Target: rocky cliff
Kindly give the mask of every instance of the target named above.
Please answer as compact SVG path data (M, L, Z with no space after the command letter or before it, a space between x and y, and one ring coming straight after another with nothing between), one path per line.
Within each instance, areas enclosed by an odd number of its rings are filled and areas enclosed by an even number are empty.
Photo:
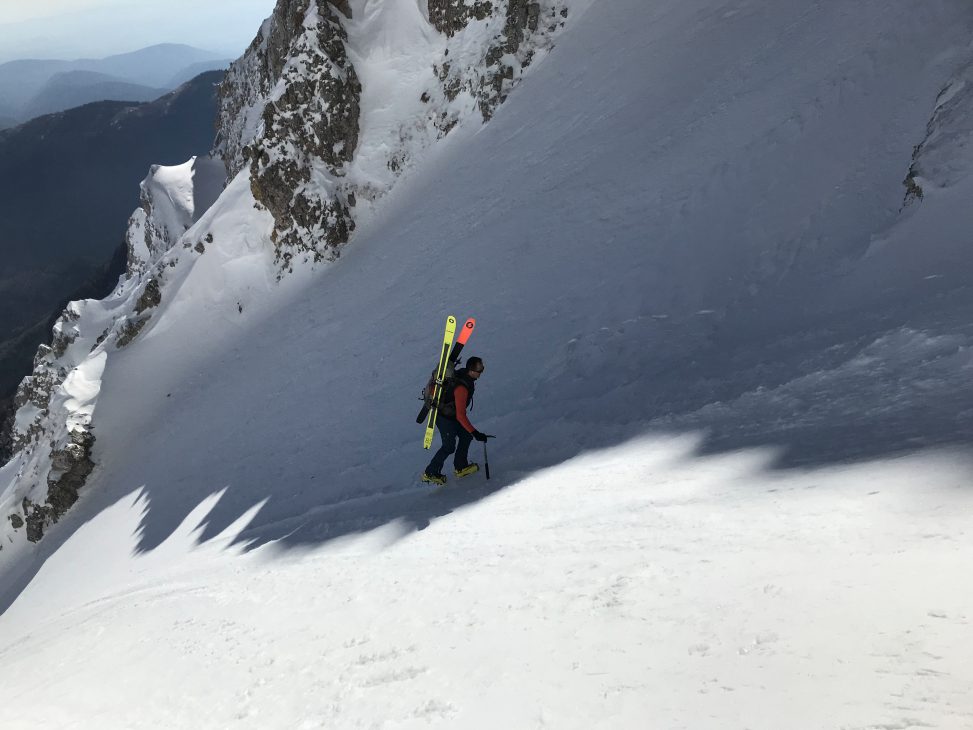
M107 299L71 302L54 325L52 346L41 345L35 357L33 373L22 381L14 399L16 410L12 431L13 460L3 469L1 508L5 510L8 527L16 533L22 526L27 539L34 542L42 537L45 527L57 521L78 499L78 492L93 469L92 452L95 440L91 422L108 354L131 343L151 318L152 312L162 301L161 291L171 266L160 259L212 203L214 180L222 181L226 174L220 161L195 159L176 167L154 166L141 185L141 206L132 215L126 235L129 267Z
M362 129L371 110L363 95L362 77L390 45L425 63L425 75L420 71L404 80L423 107L398 106L402 114L394 134L383 141L385 166L396 176L423 150L470 115L466 98L473 101L483 120L488 120L536 55L548 50L569 15L565 0L466 3L460 0L429 0L427 17L422 17L414 0L395 0L385 3L282 0L244 56L233 65L221 90L221 116L218 150L232 174L248 166L254 198L272 213L276 222L273 238L280 269L289 270L295 257L333 260L356 226L355 206L362 197L373 200L391 188L392 179L375 180L355 174L354 166L363 142ZM418 134L427 126L432 134ZM375 43L385 33L384 45Z

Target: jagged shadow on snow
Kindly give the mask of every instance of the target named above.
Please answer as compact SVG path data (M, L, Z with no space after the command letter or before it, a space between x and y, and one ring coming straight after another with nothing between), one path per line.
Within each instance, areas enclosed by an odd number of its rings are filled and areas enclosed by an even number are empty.
M417 483L397 492L388 492L330 502L324 500L297 513L291 513L270 494L241 514L238 502L232 498L233 484L209 496L187 516L178 509L170 513L174 522L182 514L182 521L173 529L173 522L161 519L160 510L174 508L156 495L155 501L150 499L138 532L138 553L149 553L181 534L190 536L198 543L220 542L249 551L274 541L281 548L319 545L337 538L371 531L394 522L399 526L399 537L427 528L437 519L506 487L517 479L513 475L487 481L480 474L444 488L434 489ZM244 488L237 486L235 492L243 492Z
M491 444L493 480L486 482L481 473L434 493L416 479L429 454L416 445L421 429L394 426L371 443L367 431L359 430L366 442L334 452L319 448L316 455L306 450L328 438L294 411L293 433L308 436L299 448L269 441L267 453L259 453L260 438L246 444L237 456L253 466L241 469L220 461L202 462L184 473L178 466L165 484L146 486L150 505L143 519L139 550L150 552L167 539L192 507L217 484L229 484L204 520L197 538L202 542L213 540L250 509L254 517L232 542L252 549L273 541L282 549L315 545L397 521L408 531L421 530L455 510L586 451L612 447L643 435L683 433L704 434L694 454L700 456L769 446L776 455L767 469L811 468L884 458L925 448L950 446L968 450L973 442L973 392L965 385L973 366L973 326L966 307L956 307L949 321L915 315L911 320L886 313L863 331L863 318L846 329L833 323L763 342L710 329L706 341L668 361L660 357L624 360L603 380L585 380L583 364L567 358L564 370L534 381L529 398L515 397L501 383L484 387L475 420L500 437ZM392 419L392 414L380 408L346 422L354 432L373 419ZM619 330L616 341L591 343L606 354L629 334ZM516 399L525 404L516 412L508 405ZM470 454L482 462L478 444ZM374 462L364 460L374 449Z
M133 465L140 477L156 475L145 487L149 505L142 522L139 550L151 551L167 539L201 498L226 485L197 536L202 543L220 535L249 510L255 516L236 540L252 549L273 540L282 548L314 545L398 520L415 531L534 472L560 464L587 450L611 447L648 433L704 433L698 455L772 446L778 454L771 469L807 468L880 458L929 446L969 446L973 441L973 392L966 384L973 365L973 307L955 302L924 315L912 302L898 314L892 307L871 318L861 314L846 322L834 319L780 336L747 333L745 328L694 323L629 324L570 343L555 359L558 365L524 380L523 373L489 365L474 412L474 423L499 437L491 443L493 480L476 475L433 495L417 478L430 455L418 446L422 430L412 422L413 394L382 382L383 363L362 370L361 381L338 386L324 375L296 386L296 377L240 400L219 392L220 384L168 397L161 440L167 452L145 451ZM211 398L215 411L239 400L230 412L213 412L204 431L192 426ZM224 374L233 389L232 366L224 361L203 369ZM285 362L309 357L297 349L273 355ZM309 347L296 333L280 338L284 346ZM245 363L247 369L272 373L274 367L258 360ZM473 444L471 457L482 462L479 444ZM199 438L210 439L207 448L199 449Z
M371 531L394 522L398 525L397 538L426 529L437 519L448 515L453 511L500 490L507 483L497 480L488 482L470 480L461 484L435 490L420 488L397 494L384 495L323 506L304 515L278 524L262 525L243 530L238 536L248 550L258 547L272 540L284 547L288 546L320 544L343 536Z
M483 430L499 434L490 451L493 480L486 482L481 473L435 493L417 479L429 455L418 445L422 429L411 423L416 402L394 382L385 384L379 376L385 363L363 368L361 382L333 383L326 374L294 384L300 375L283 374L260 393L241 390L256 374L273 372L270 361L297 363L295 373L305 373L318 353L294 332L282 331L279 343L295 342L290 353L275 347L236 361L226 352L201 365L199 371L222 375L158 395L159 410L141 415L155 423L152 442L121 444L100 464L71 518L54 527L7 583L0 610L9 606L71 533L141 486L141 520L135 538L137 554L151 554L172 539L248 551L273 542L278 551L318 547L335 539L394 525L389 541L412 534L539 471L554 467L588 451L613 447L646 435L703 434L687 459L751 449L771 454L761 470L807 469L886 458L931 447L949 447L973 453L973 390L967 386L973 367L973 305L962 300L943 308L906 314L889 309L869 320L863 314L844 324L811 325L782 336L757 337L740 328L707 327L691 333L681 323L657 334L641 330L634 338L631 323L570 342L554 359L557 365L518 382L495 361L479 393L473 421ZM299 331L305 324L299 311L292 326ZM474 443L471 456L481 462L480 446Z

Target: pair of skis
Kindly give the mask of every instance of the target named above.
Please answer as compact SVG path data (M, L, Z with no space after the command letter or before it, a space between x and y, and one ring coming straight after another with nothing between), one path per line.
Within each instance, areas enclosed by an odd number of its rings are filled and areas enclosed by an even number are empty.
M455 343L453 341L455 335L456 325L455 317L449 316L446 322L443 343L435 376L435 386L430 404L424 404L416 420L420 423L428 416L424 437L423 448L430 449L434 436L436 419L443 388L447 375L455 366L463 349L475 326L475 318L470 318L465 322Z

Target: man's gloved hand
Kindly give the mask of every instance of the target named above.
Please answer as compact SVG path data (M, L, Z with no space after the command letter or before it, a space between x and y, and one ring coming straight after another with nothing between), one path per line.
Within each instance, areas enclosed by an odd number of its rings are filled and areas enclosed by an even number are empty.
M480 442L486 442L488 438L487 435L475 429L472 434L474 439Z

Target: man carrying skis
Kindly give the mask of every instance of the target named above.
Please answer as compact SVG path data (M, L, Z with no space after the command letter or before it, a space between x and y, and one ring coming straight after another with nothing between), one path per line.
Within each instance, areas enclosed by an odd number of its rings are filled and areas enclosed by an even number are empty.
M448 383L441 397L436 424L442 440L442 444L423 473L422 481L439 485L446 484L446 478L441 472L447 458L454 453L454 473L456 477L461 478L477 472L479 468L478 464L468 462L468 453L472 440L486 442L488 436L475 429L467 415L467 408L471 405L476 382L484 371L483 361L477 357L470 357L466 367L455 372L454 378Z

